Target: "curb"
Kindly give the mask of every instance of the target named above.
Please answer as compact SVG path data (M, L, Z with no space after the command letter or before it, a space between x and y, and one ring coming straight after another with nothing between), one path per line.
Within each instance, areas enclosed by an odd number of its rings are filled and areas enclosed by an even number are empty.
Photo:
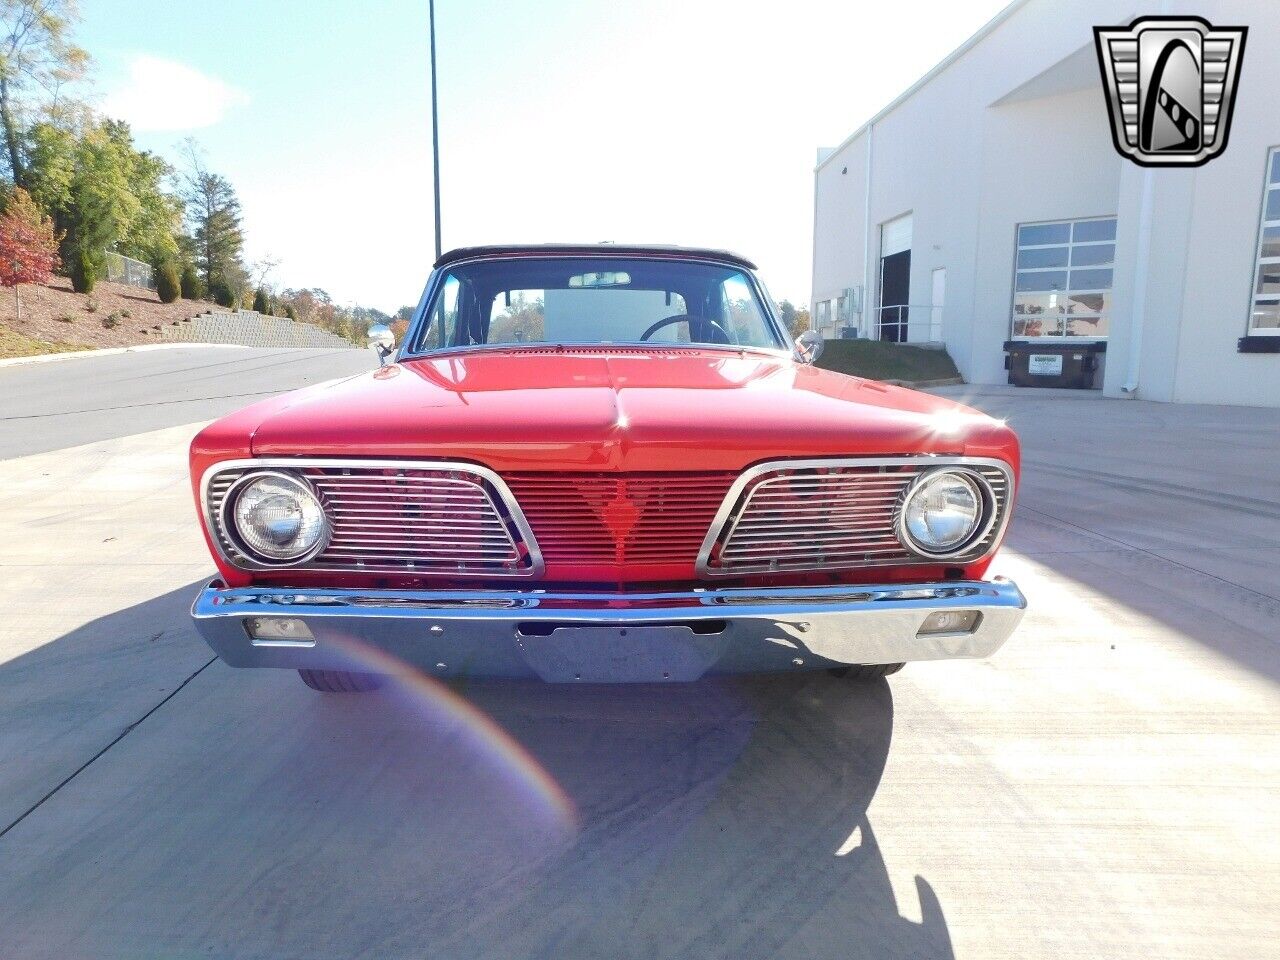
M925 389L935 387L958 385L962 385L966 382L960 377L916 381L889 379L880 382L911 389Z
M233 344L223 344L174 342L161 344L145 344L132 346L37 355L22 357L0 359L0 368L33 363L40 363L82 358L88 358L127 353L167 349L209 347L220 348L241 346Z

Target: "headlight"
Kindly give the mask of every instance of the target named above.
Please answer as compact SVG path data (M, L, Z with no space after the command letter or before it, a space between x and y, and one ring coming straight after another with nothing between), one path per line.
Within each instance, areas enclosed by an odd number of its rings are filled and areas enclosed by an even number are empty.
M268 564L295 563L308 559L324 548L328 538L328 523L318 498L306 482L288 473L249 473L236 482L228 492L223 504L223 527L250 557Z
M922 475L908 489L899 509L898 533L905 545L921 555L942 557L961 553L972 544L986 527L991 511L988 504L992 501L984 480L972 473L950 470L939 470Z

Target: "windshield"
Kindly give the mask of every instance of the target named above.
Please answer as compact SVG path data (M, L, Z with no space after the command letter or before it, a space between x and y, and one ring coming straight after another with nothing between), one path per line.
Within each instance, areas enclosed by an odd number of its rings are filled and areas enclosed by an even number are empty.
M523 344L693 344L737 347L782 348L749 276L733 266L694 262L653 259L555 257L495 259L455 265L443 275L411 350L417 352L472 345Z

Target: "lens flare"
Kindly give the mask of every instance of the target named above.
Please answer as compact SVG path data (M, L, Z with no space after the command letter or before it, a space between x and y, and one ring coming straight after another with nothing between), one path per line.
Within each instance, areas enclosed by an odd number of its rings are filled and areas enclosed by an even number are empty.
M533 811L539 813L545 825L566 836L577 833L579 821L576 805L550 773L513 737L487 714L440 682L383 650L350 636L326 635L323 642L327 652L340 652L347 662L344 668L350 671L381 674L387 676L388 688L413 710L437 725L445 723L462 736L464 744L489 763L516 795L528 802Z

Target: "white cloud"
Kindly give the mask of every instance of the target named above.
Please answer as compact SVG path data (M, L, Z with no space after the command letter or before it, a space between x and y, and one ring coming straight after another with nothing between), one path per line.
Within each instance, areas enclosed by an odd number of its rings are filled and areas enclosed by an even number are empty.
M107 95L103 107L108 116L126 121L137 131L156 132L192 130L215 125L231 108L248 103L248 95L218 78L209 76L185 64L148 55L138 55L130 62L127 77Z

